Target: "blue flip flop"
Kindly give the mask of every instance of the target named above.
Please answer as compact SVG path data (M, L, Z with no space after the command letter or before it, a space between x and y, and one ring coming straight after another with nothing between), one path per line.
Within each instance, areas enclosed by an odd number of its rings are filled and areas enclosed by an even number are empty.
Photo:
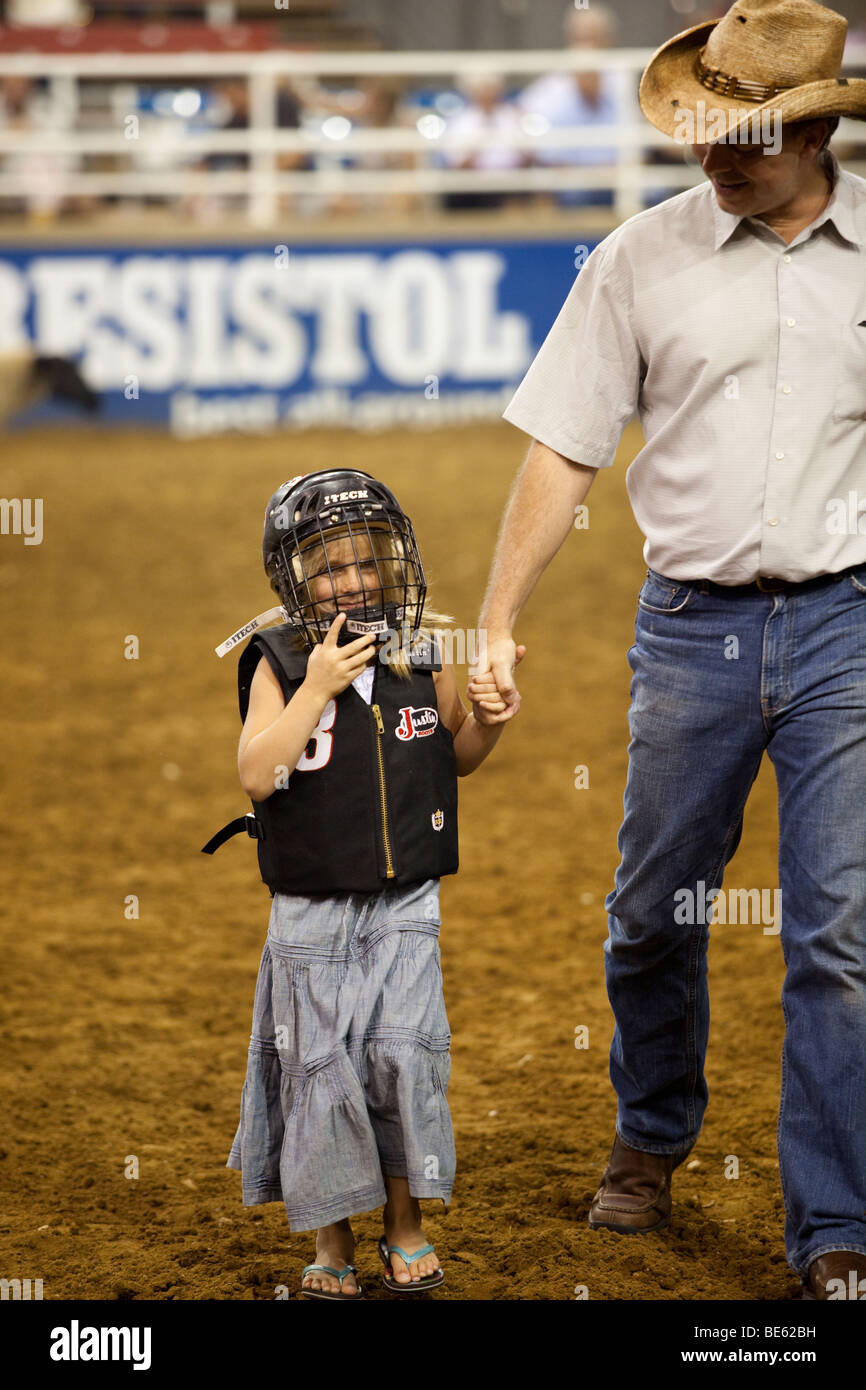
M440 1268L432 1274L420 1278L417 1282L400 1283L393 1276L390 1255L393 1251L402 1257L408 1269L411 1264L426 1255L434 1252L434 1246L429 1244L408 1255L400 1246L388 1245L384 1233L378 1244L378 1252L385 1268L383 1283L388 1290L397 1293L406 1293L411 1294L427 1292L441 1285L444 1281L444 1271Z
M342 1288L343 1279L349 1274L357 1275L357 1268L349 1264L340 1270L318 1264L312 1264L305 1267L302 1273L302 1281L309 1273L318 1271L327 1273L337 1278L340 1282L341 1288L339 1293L315 1289L301 1288L301 1292L304 1297L312 1299L335 1301L355 1301L363 1296L363 1289L359 1282L356 1294L343 1293Z

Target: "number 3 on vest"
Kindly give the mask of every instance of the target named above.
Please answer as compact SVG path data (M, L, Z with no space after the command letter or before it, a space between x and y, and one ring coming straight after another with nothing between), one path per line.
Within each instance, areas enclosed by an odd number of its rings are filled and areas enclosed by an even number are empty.
M323 768L329 761L332 753L333 735L330 731L335 721L337 710L336 701L332 698L327 703L317 724L311 734L306 748L296 763L296 770L309 772Z

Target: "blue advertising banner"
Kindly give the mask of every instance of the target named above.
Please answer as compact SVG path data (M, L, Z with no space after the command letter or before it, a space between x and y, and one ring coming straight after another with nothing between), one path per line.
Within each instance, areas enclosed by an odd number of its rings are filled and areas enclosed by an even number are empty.
M74 357L90 385L103 395L102 420L113 425L166 424L175 434L193 436L229 429L266 430L278 427L345 426L373 429L395 424L431 426L498 417L545 336L593 243L560 241L331 245L57 248L0 247L0 352L31 343L41 352ZM47 406L20 419L48 419Z

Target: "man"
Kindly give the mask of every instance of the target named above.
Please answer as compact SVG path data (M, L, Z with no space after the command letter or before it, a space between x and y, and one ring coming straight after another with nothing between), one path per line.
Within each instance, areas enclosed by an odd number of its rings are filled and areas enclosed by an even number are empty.
M710 900L740 839L744 805L766 748L775 766L779 795L785 1018L778 1142L787 1254L811 1298L843 1297L866 1276L866 824L862 812L866 751L866 182L845 172L825 147L841 113L866 120L866 81L839 78L847 21L814 0L738 0L722 19L687 30L657 51L641 79L640 104L649 121L673 136L693 121L694 153L710 181L627 220L591 254L505 416L535 438L506 510L481 618L505 719L517 712L512 627L540 575L562 543L598 469L610 466L624 425L638 409L647 443L628 471L627 484L649 569L637 606L625 813L605 951L607 988L616 1021L609 1068L619 1100L615 1143L590 1213L590 1226L645 1233L669 1224L671 1174L698 1139L707 1099L703 1068L707 1038L706 923L682 924L681 891L703 883ZM720 121L724 132L700 144L699 119Z

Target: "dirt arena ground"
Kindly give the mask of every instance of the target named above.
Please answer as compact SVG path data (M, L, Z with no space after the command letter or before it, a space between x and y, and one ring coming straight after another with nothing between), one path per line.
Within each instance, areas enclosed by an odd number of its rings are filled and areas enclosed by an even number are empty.
M270 906L250 841L235 839L212 860L198 850L223 821L250 808L237 781L236 659L216 659L214 645L273 601L259 564L263 503L284 477L340 462L384 477L415 521L437 606L474 626L503 503L527 441L505 424L426 433L284 435L177 442L158 434L41 431L4 441L3 495L44 497L44 542L26 547L20 535L0 538L0 589L4 613L5 947L1 1274L43 1279L45 1299L273 1299L280 1283L295 1293L314 1246L310 1234L289 1235L281 1204L243 1208L238 1174L223 1167L238 1119L256 974ZM450 1098L458 1150L458 1177L450 1211L427 1202L425 1226L448 1272L439 1300L571 1300L580 1284L592 1300L791 1299L799 1284L784 1260L776 1130L782 1032L780 940L751 924L715 928L711 945L710 1105L692 1169L676 1173L672 1228L640 1241L588 1230L585 1216L612 1142L615 1105L606 1058L613 1025L603 983L604 899L612 884L625 778L630 643L644 565L623 474L641 439L631 426L614 467L593 484L589 530L573 531L530 602L517 634L529 649L519 675L524 707L487 765L461 784L461 873L443 882L442 960L454 1051ZM775 781L766 759L725 886L776 885ZM357 1219L359 1269L373 1299L384 1298L375 1249L380 1217L374 1212ZM589 789L574 789L575 765L589 767ZM140 659L123 659L129 635L140 639ZM726 1155L738 1156L739 1178L725 1178ZM128 895L139 897L139 919L124 915ZM589 1047L575 1048L577 1026L588 1027Z

